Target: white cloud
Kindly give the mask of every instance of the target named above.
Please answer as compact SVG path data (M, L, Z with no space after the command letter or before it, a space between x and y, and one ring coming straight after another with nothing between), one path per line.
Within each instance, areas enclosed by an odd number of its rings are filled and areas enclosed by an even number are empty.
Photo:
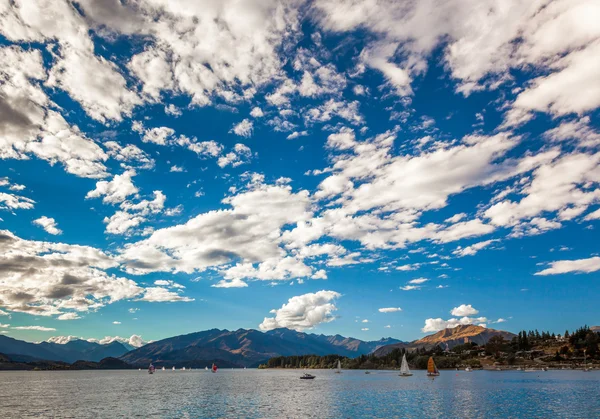
M15 326L11 328L17 330L31 330L47 332L48 331L56 331L56 329L54 328L39 326Z
M361 328L361 331L369 331L369 328Z
M165 106L165 112L167 115L171 115L177 117L181 116L183 114L181 110L179 108L172 104L168 104L170 105Z
M68 312L70 313L65 313L58 316L57 319L58 320L74 320L82 318L76 313L74 312Z
M68 335L70 336L53 336L47 339L46 338L46 342L58 344L65 344L72 341L81 339L79 338L80 337Z
M251 137L253 132L253 122L248 119L244 119L233 127L230 132L232 132L239 136L241 136L247 138Z
M404 291L418 290L422 287L419 286L411 285L406 285L399 288Z
M20 209L31 209L34 207L35 201L26 197L18 195L8 193L0 192L0 209L7 209L11 210Z
M182 285L173 281L174 280L158 280L154 281L154 285L156 285L166 287L181 289L183 289L186 287Z
M427 278L417 278L412 280L411 281L410 279L409 284L415 284L417 285L422 284L430 280Z
M109 344L116 341L128 344L136 348L140 347L144 345L149 342L144 341L141 336L135 334L128 338L127 337L113 336L107 336L101 339L93 339L95 338L85 339L88 341L98 343L104 345Z
M570 273L588 273L595 272L600 270L600 257L596 256L586 259L553 261L548 264L551 266L534 274L543 276Z
M176 172L180 173L182 172L186 172L185 168L180 166L174 165L170 167L170 172Z
M466 247L458 246L453 252L453 254L459 257L470 256L475 255L479 251L498 241L499 240L489 240L476 243Z
M322 323L332 322L335 318L333 313L338 309L332 301L341 297L341 294L333 291L327 291L323 290L315 293L310 293L290 298L280 309L270 311L276 316L268 318L267 316L259 326L261 330L266 331L284 327L299 331L310 329Z
M135 170L128 170L119 175L115 175L111 181L97 181L95 189L87 193L86 198L96 198L103 197L103 202L105 203L114 204L122 202L129 196L137 194L139 191L132 181L132 177L136 175Z
M33 221L33 223L41 227L48 233L54 235L59 235L63 232L58 227L57 223L54 218L51 218L44 216L41 217Z
M259 118L264 116L264 113L260 107L255 107L251 110L250 115L255 118Z
M236 167L243 164L248 163L252 155L251 149L247 146L243 144L239 143L234 146L234 148L232 151L218 158L217 164L222 168L231 165L232 167Z
M418 264L405 264L407 265L402 265L395 268L396 270L403 271L410 271L418 269L420 265Z
M402 309L398 307L390 307L388 308L379 308L379 310L377 311L384 313L390 313L402 311Z
M127 169L152 169L155 165L155 161L145 152L138 147L132 144L129 144L123 147L117 141L107 141L102 145L109 150L107 150L107 154L114 159L120 162L122 168Z
M112 324L116 325L120 325L122 323L119 321L113 321Z
M470 316L475 315L479 313L479 311L474 308L470 304L468 305L463 304L459 306L452 309L450 313L454 316L459 316L461 317L466 316Z
M368 319L364 319L363 318L362 323L369 323L369 320Z
M139 301L156 302L191 302L195 300L192 298L180 295L178 292L169 290L165 288L161 287L150 287L146 288L142 297L138 299Z
M147 143L153 143L159 145L165 145L173 139L175 132L172 128L166 127L157 127L145 130L143 135L142 140Z
M74 100L78 101L89 116L103 123L108 119L120 121L123 115L130 116L134 106L142 103L138 96L127 88L125 78L119 73L116 65L100 56L95 55L90 51L83 51L63 44L60 48L60 55L51 70L46 84L51 87L57 87L67 92Z

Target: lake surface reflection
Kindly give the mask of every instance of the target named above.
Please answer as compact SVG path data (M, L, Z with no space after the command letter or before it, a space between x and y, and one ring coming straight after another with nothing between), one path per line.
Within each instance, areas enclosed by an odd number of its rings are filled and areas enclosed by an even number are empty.
M304 418L600 418L600 371L585 373L581 371L552 371L536 373L475 371L471 373L446 371L433 380L426 377L424 371L415 371L414 377L402 378L392 371L375 371L368 375L361 371L344 371L341 375L328 371L311 370L316 380L299 380L302 371L282 370L220 370L216 375L202 370L186 371L158 371L153 375L138 370L132 371L6 372L0 372L0 417L5 418L42 417L65 418L133 418Z

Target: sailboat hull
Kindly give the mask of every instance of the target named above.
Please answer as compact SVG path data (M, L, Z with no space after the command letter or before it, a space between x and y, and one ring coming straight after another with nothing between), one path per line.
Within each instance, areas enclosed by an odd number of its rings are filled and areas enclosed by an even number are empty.
M404 377L409 377L414 375L411 373L402 373L400 374L399 375L399 376Z

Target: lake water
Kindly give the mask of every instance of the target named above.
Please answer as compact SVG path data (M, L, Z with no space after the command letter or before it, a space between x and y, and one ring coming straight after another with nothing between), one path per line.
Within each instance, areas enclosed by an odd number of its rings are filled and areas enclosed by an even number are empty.
M414 377L402 378L392 371L375 371L368 375L361 371L344 371L341 375L329 371L311 370L317 377L313 380L299 380L302 371L282 370L220 370L215 374L203 371L158 371L153 375L138 370L130 371L4 372L0 372L0 418L44 417L61 418L153 418L439 418L600 418L600 371L503 372L479 371L472 372L442 371L441 377L427 378L424 371L415 371Z

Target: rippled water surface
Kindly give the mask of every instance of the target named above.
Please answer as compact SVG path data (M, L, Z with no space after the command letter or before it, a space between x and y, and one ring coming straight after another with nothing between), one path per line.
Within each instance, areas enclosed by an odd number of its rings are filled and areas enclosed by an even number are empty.
M10 372L0 372L0 418L40 417L69 418L141 417L190 418L300 418L304 417L329 418L600 418L600 372L556 371L528 373L475 371L471 373L446 371L433 380L426 377L423 371L415 371L414 377L402 378L392 371L377 371L367 375L362 371L344 371L341 375L329 371L311 371L318 377L314 380L300 380L301 371L265 370L221 370L216 374L203 371L158 371L153 375L138 370L130 371Z

